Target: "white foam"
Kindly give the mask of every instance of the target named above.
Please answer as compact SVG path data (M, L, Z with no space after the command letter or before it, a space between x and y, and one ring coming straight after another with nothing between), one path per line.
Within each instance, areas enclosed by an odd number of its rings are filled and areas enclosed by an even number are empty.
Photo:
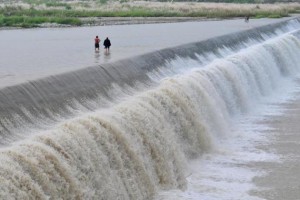
M156 197L157 200L194 200L198 199L211 200L238 200L242 199L257 200L262 199L255 196L251 196L249 192L257 187L252 181L253 177L265 175L267 171L258 171L253 165L257 162L281 162L279 155L269 150L264 150L257 147L261 144L266 144L271 141L271 135L267 134L266 130L271 130L271 128L259 122L273 116L282 114L281 104L291 101L295 98L296 93L300 91L295 82L297 77L294 76L277 79L276 87L271 90L268 94L257 99L253 106L247 113L243 113L236 115L231 119L230 134L220 139L214 153L206 154L201 158L194 160L189 163L189 175L187 178L187 190L177 190L161 191Z

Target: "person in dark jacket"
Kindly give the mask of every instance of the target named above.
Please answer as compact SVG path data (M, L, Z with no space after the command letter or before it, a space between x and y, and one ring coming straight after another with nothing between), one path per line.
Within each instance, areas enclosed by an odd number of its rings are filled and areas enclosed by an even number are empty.
M245 22L248 23L249 21L250 16L248 14L245 18Z
M108 37L104 40L104 43L103 44L106 50L106 52L108 52L111 45L111 43Z

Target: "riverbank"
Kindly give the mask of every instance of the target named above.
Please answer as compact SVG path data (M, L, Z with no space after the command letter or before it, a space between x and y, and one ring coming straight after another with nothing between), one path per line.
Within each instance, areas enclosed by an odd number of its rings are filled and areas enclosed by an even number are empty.
M81 19L83 23L84 26L97 26L116 25L120 25L141 24L146 24L165 23L175 23L179 22L204 21L208 21L223 20L220 18L208 18L210 19L203 17L100 17L96 18L93 18Z
M26 4L22 3L8 4L0 4L0 27L20 27L24 28L39 27L50 27L81 26L125 24L166 23L176 22L221 19L243 18L250 15L250 18L278 18L290 16L293 13L299 13L300 9L300 3L262 4L243 4L221 3L180 2L148 2L144 1L122 2L115 2L99 3L93 1L81 2L72 2L56 3Z
M208 21L217 21L224 20L226 19L219 18L215 18L195 17L95 17L91 18L81 18L82 24L80 25L81 27L100 26L122 25L144 24L148 24L169 23L189 22ZM74 25L68 24L51 23L47 22L48 23L44 23L38 24L32 27L27 27L27 28L56 28L75 27ZM0 30L8 30L15 29L26 28L26 27L22 27L4 26L5 27L0 27Z

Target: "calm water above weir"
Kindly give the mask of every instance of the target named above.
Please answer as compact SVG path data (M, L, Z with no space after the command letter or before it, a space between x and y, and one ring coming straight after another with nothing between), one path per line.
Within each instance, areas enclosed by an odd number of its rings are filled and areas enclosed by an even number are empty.
M252 20L247 24L241 19L236 20L216 21L188 22L184 23L164 24L130 25L96 27L35 29L23 30L4 30L0 31L0 87L16 84L21 82L59 73L118 60L124 58L164 48L202 40L213 37L247 29L280 21L284 19L266 19ZM94 36L99 35L102 44L104 38L108 36L111 40L112 44L111 53L105 56L103 46L100 53L94 53Z

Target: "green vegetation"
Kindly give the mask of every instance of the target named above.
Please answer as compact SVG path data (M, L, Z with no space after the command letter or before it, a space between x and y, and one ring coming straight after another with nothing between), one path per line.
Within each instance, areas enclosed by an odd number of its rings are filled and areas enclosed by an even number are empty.
M5 27L3 26L10 27L22 27L26 28L35 27L40 24L45 23L53 23L69 25L77 26L81 25L81 21L79 19L69 18L49 17L36 17L16 16L10 16L8 17L4 16L0 16L0 26Z
M62 2L58 0L26 0L27 3L31 3L27 7L9 4L5 6L0 7L0 27L6 26L11 27L34 27L39 26L44 23L66 24L74 26L80 26L83 22L91 22L93 17L195 17L218 18L244 17L246 15L257 18L267 17L272 18L286 17L291 13L296 13L300 11L300 4L235 4L213 3L183 2L145 2L136 4L122 0L118 3L112 3L105 0L97 0L90 4L86 2L80 2L76 4L67 2ZM229 0L231 1L246 2L259 0ZM85 18L89 20L81 20Z
M33 8L27 9L26 9L19 7L5 7L0 9L0 27L5 27L3 26L12 27L35 27L41 24L46 23L51 23L62 24L66 25L79 26L82 24L81 20L75 17L69 17L64 13L60 10L37 10Z
M54 2L48 2L44 4L48 7L65 7L65 9L70 10L71 8L71 6L70 5L66 3Z

